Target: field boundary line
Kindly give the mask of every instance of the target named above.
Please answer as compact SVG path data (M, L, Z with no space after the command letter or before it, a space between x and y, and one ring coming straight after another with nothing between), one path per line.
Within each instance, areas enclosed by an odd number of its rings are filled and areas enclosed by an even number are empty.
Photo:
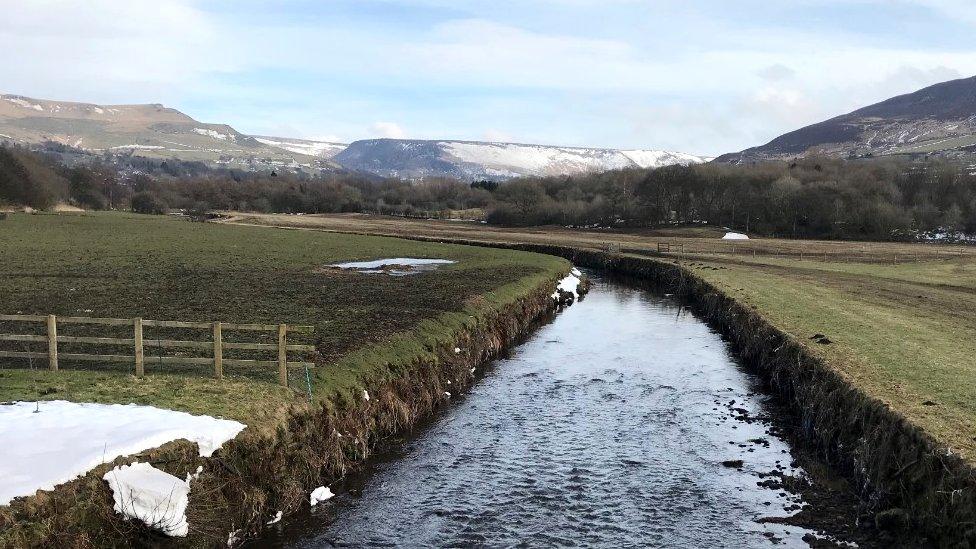
M136 377L144 377L145 348L170 349L192 349L211 350L211 357L190 357L175 355L151 357L152 362L162 365L213 365L215 378L223 378L223 366L277 367L279 384L288 385L288 367L315 367L314 361L288 360L288 352L310 353L316 350L315 345L289 344L286 337L290 333L313 334L315 326L280 324L170 321L136 318L127 319L46 315L0 315L0 322L34 324L44 324L47 334L0 333L0 342L48 343L47 352L26 350L22 351L0 350L0 358L16 358L20 359L47 358L50 371L58 371L60 360L74 361L132 363ZM58 324L132 327L132 338L58 335ZM145 327L175 329L206 330L213 335L211 340L200 340L145 338L143 331ZM124 347L131 347L132 354L104 354L61 352L58 343ZM223 331L250 332L264 332L276 335L276 343L244 342L223 342ZM277 353L275 360L241 359L225 359L222 352L226 350L265 351Z

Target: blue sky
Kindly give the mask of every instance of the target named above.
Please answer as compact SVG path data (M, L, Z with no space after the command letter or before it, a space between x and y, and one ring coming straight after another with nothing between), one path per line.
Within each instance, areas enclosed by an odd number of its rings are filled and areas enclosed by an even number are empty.
M345 141L373 137L485 139L581 146L666 149L713 155L762 143L786 131L940 81L976 74L976 2L965 0L833 0L757 1L539 0L535 1L357 0L316 1L188 0L26 0L7 7L0 25L0 48L7 52L0 91L38 97L104 103L166 103L204 121L228 123L243 132Z

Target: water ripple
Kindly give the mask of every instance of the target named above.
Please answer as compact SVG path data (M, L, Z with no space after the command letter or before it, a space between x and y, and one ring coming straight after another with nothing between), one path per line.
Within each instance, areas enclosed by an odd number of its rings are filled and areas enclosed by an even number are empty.
M506 359L497 362L467 396L456 400L446 415L407 443L400 458L379 465L365 481L361 495L341 494L318 514L323 524L307 527L283 542L299 547L355 546L360 547L768 547L773 543L763 533L773 528L781 546L799 545L802 531L788 531L789 527L758 525L756 519L774 514L786 515L785 507L797 500L757 486L755 472L775 469L788 450L784 442L767 434L768 424L731 419L725 401L761 415L764 406L751 378L734 363L720 337L691 315L676 316L674 306L632 289L600 283L586 300L564 312ZM744 459L742 470L722 467L723 460ZM762 437L769 445L738 443Z

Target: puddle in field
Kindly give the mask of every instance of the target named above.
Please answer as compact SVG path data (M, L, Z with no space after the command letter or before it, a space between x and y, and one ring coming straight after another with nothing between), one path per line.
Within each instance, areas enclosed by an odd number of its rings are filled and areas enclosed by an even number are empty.
M598 278L586 299L556 316L505 358L494 361L467 395L457 395L450 407L360 473L332 486L337 496L304 516L285 521L252 545L263 547L512 547L589 546L606 547L804 547L815 537L829 540L827 532L781 523L811 503L782 487L792 478L807 478L771 417L778 414L774 402L762 393L759 379L741 368L720 336L672 300Z
M443 259L411 258L390 258L370 261L340 263L328 265L328 267L346 270L352 270L367 274L386 274L392 276L406 276L435 270L442 265L454 264L455 261Z

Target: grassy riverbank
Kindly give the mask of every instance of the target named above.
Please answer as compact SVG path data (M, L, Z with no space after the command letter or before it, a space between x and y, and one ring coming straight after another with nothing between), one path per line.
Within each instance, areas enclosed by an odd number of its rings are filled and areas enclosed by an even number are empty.
M246 222L376 234L396 233L418 237L558 245L602 250L608 242L617 244L624 254L657 257L685 265L795 338L866 393L881 400L957 453L976 461L976 361L971 357L976 356L976 247L911 244L765 239L732 242L719 240L721 232L701 229L634 232L582 231L563 228L504 229L475 224L406 220L374 216L268 216L247 216ZM657 254L658 243L684 244L684 253ZM829 344L810 339L819 333L827 337Z
M0 226L0 295L4 314L40 314L172 320L310 324L317 329L307 342L316 345L313 391L318 399L349 389L372 368L386 364L388 356L424 352L426 344L457 329L465 320L507 303L568 269L566 261L538 254L371 237L195 223L166 217L108 214L11 215ZM304 372L292 372L291 389L274 385L275 371L225 368L225 380L214 380L208 367L177 368L154 364L152 353L147 350L145 379L135 379L128 364L104 365L64 362L60 373L47 372L43 360L31 365L11 359L0 359L0 400L65 398L78 401L143 403L243 420L249 424L275 425L290 407L308 401ZM457 261L433 271L403 278L322 268L329 263L387 257L431 257ZM0 332L21 332L25 326L0 322ZM23 343L0 343L8 350L22 350ZM30 350L43 351L44 344L34 343Z
M761 313L772 324L800 340L856 386L889 405L950 448L970 460L976 459L976 338L976 262L970 257L895 264L868 264L767 259L717 260L687 262L700 276ZM810 339L820 333L828 339Z

